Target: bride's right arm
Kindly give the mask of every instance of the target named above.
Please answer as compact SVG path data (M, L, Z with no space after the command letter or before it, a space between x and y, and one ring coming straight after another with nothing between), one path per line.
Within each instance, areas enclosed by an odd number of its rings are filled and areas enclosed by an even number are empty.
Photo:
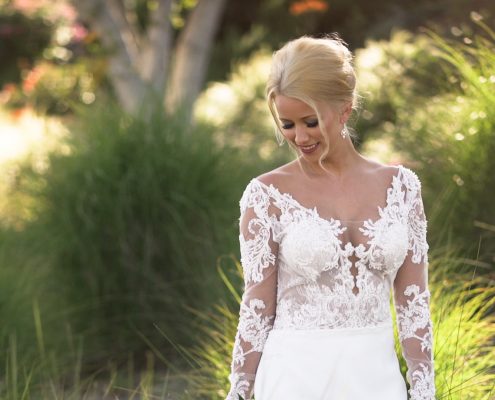
M247 187L240 201L239 236L241 257L244 279L244 290L240 307L239 322L235 339L232 359L230 379L231 386L226 400L238 400L240 395L246 400L252 397L256 373L266 339L273 326L276 308L277 276L277 265L278 245L273 239L272 220L269 214L270 199L265 190L254 180Z

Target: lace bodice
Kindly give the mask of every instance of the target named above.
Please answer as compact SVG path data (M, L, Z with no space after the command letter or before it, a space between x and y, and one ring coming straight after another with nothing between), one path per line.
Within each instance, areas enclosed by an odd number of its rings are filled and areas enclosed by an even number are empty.
M429 313L428 266L427 222L424 212L419 177L412 171L400 164L386 192L386 204L376 207L378 217L360 221L342 221L334 218L326 219L319 215L317 208L303 207L290 193L282 193L272 184L268 185L255 178L247 185L240 201L240 233L239 237L245 286L241 303L239 323L235 340L230 379L231 388L227 399L251 398L257 368L265 342L271 329L318 329L361 328L392 324L390 309L390 293L392 289L402 351L408 367L407 378L411 387L409 393L413 400L432 400L435 395L432 344L432 326Z

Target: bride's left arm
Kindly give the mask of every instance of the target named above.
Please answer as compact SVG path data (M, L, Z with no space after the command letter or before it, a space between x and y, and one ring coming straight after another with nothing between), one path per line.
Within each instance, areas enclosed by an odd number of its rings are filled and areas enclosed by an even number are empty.
M408 227L408 251L405 261L398 271L393 284L394 298L400 342L403 354L408 368L406 377L410 385L409 393L412 400L435 400L435 393L433 347L433 331L430 313L430 294L428 284L428 245L426 236L427 224L421 193L421 184L418 177L412 172L410 179L406 196Z

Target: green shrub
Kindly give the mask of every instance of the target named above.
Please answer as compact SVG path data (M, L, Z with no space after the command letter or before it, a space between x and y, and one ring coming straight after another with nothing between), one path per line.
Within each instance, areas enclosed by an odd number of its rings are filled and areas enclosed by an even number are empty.
M135 352L139 362L144 362L144 352L152 342L167 355L171 345L159 332L158 327L174 341L191 344L197 334L192 327L193 316L184 307L206 310L225 296L225 290L214 270L217 256L236 250L238 205L242 191L253 171L261 167L257 158L241 158L238 151L227 146L221 148L213 142L211 129L201 125L186 129L180 117L166 117L159 112L143 111L148 116L133 118L108 105L104 108L92 108L73 129L64 152L50 155L46 170L40 173L24 170L19 191L28 191L26 196L34 199L30 222L25 227L39 244L33 258L40 259L49 271L44 283L56 294L58 309L47 310L44 314L49 319L53 318L51 312L63 318L73 331L84 338L85 358L82 365L90 370L103 360L126 359L129 353ZM13 271L6 284L17 278ZM24 262L34 268L29 255Z
M198 120L212 125L215 129L214 136L216 141L221 144L226 144L241 150L254 158L265 159L267 168L278 166L287 162L294 158L285 143L282 148L278 146L275 135L274 124L265 99L264 92L267 77L270 69L271 55L265 47L251 56L246 62L238 63L234 68L227 81L223 82L213 82L201 95L195 105L195 115Z
M446 234L474 258L481 240L479 261L490 261L495 253L494 227L495 209L492 205L495 194L495 159L491 156L495 150L495 119L493 111L495 107L495 34L480 20L480 16L474 13L473 17L484 30L485 34L479 34L462 42L448 41L431 32L427 35L413 36L399 32L392 39L390 43L369 43L370 47L357 53L358 74L362 79L362 90L366 98L358 128L363 130L362 135L369 146L375 139L384 140L392 149L395 159L412 166L422 178L426 203L431 204L432 209L426 211L436 216L430 220L429 231L433 237L438 237L445 225L445 221L449 221L450 232ZM491 270L485 268L479 272Z

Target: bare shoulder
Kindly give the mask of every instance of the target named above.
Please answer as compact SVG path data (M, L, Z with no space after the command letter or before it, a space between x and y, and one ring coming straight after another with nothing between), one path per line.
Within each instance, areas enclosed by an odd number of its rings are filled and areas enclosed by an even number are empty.
M400 166L384 164L374 160L367 159L367 160L362 170L362 175L366 177L367 180L380 184L380 183L387 187L392 180L394 176L397 176Z
M276 187L284 187L289 180L294 177L294 160L288 163L278 167L272 170L262 174L255 178L267 186L272 185Z

